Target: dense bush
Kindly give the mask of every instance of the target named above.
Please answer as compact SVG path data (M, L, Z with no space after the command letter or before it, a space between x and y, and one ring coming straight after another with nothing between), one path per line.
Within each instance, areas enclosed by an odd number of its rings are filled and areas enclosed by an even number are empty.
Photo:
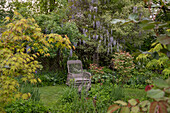
M42 81L43 82L39 85L42 86L40 85L45 86L49 86L59 84L64 84L66 81L67 76L67 72L65 71L66 72L60 71L56 71L58 72L44 72L36 74L36 76L38 76Z
M14 102L13 101L10 105L9 103L5 108L5 111L8 113L48 113L49 110L41 103L36 101L28 100L18 100Z
M112 81L113 83L113 78L114 72L111 70L105 67L96 66L98 65L96 64L90 64L90 68L89 66L90 70L91 74L92 72L92 81L93 83L104 82L107 80Z
M60 112L75 113L81 113L90 112L94 112L95 108L93 104L93 103L92 99L87 100L86 96L87 98L87 96L85 91L82 91L80 95L78 92L78 90L73 87L71 88L67 87L69 88L64 89L62 94L61 95L61 96L58 103L57 104L55 108L58 108L54 111L56 112Z
M115 81L118 83L122 82L120 83L125 84L132 76L133 78L132 74L134 67L135 69L135 64L133 62L133 58L129 53L129 52L122 51L117 53L116 52L113 56L114 58L112 60L113 65L114 63L114 67L112 68L116 69L117 73L119 76L117 80Z

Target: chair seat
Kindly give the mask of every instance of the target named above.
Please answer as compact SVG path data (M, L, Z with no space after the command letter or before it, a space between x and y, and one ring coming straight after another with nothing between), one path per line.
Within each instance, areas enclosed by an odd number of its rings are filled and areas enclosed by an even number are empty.
M81 90L84 85L86 87L86 91L87 89L88 91L91 86L91 77L90 79L91 74L87 72L83 72L82 63L80 60L69 60L68 62L67 60L68 74L66 84L70 86L72 83L76 86L78 86L80 90Z

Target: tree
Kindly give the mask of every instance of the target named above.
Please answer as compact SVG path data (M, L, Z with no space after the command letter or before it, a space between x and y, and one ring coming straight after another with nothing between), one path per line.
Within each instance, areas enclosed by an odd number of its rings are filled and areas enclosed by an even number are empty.
M28 18L26 19L22 17L23 16L16 12L14 12L14 15L12 19L8 17L5 18L6 22L8 22L5 28L5 30L2 34L0 44L0 70L1 74L0 79L0 106L1 106L0 110L2 110L3 106L14 100L18 98L26 99L30 97L31 96L28 92L28 94L22 94L18 91L19 85L18 80L17 82L16 78L21 78L22 81L26 82L28 81L33 84L37 83L37 81L42 81L38 78L35 78L34 75L35 71L42 68L41 64L35 59L41 55L47 56L51 54L48 53L48 48L53 48L54 46L58 47L71 48L71 44L68 37L62 38L62 36L57 34L52 34L44 35L41 31L41 27L40 29L33 18ZM26 48L29 46L31 48Z

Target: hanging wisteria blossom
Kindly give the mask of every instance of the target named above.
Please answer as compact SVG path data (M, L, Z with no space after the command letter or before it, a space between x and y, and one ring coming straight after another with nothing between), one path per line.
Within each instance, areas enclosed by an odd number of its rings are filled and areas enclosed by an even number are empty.
M63 27L63 22L61 25L62 29Z
M88 14L88 17L91 21L91 14Z
M111 46L111 54L113 49L112 46L111 44Z
M96 41L98 39L98 35L96 35Z
M104 43L106 46L106 36L104 39Z
M95 21L96 16L94 14L93 17Z
M95 28L95 22L93 20L93 28Z
M94 7L95 12L97 13L97 7Z
M103 40L103 36L101 35L100 34L100 39Z
M93 35L93 39L95 39L95 35Z
M45 28L45 34L47 34L47 28Z
M89 36L89 41L91 38L89 34Z
M107 36L109 36L109 31L107 29Z
M54 33L52 28L51 33Z
M74 15L72 15L72 19L74 19Z
M70 49L70 55L72 58L72 49Z
M100 26L100 21L96 21L96 27L99 28Z
M137 7L135 5L133 8L133 13L137 13L138 11L137 12Z
M86 43L84 39L83 42L84 45Z
M119 44L117 42L117 50L119 53Z
M112 44L113 40L113 37L110 37L110 41Z
M113 43L114 47L116 44L116 40L114 40Z
M74 44L75 48L77 45L76 41Z

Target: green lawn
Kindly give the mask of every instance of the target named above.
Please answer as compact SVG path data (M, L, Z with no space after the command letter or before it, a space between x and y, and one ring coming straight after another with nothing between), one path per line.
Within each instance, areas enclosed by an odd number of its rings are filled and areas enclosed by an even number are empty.
M45 105L51 107L55 104L57 103L58 99L61 94L61 93L65 87L68 87L65 85L57 85L55 86L50 86L40 87L39 89L41 94L40 98L41 96L41 100L44 104Z
M57 85L55 86L47 86L38 88L40 89L41 96L41 100L44 104L45 106L52 107L56 105L59 97L62 93L65 88L69 86L63 85ZM146 98L146 92L142 89L135 89L125 88L124 91L126 99L126 100L129 99L134 98L142 100Z

